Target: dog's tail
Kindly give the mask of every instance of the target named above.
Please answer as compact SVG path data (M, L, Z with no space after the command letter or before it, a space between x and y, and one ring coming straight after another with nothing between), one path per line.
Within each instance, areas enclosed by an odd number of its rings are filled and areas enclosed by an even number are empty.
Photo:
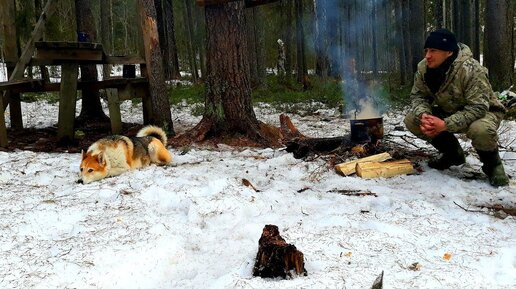
M139 131L136 136L139 137L150 136L154 137L158 139L166 146L167 144L167 136L164 130L159 127L151 125L148 125L139 130Z

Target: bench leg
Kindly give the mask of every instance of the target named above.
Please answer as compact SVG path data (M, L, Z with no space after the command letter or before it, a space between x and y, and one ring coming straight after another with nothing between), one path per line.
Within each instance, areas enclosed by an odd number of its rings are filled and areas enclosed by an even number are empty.
M120 108L119 92L117 90L113 89L106 89L106 90L108 97L108 103L109 115L111 123L112 133L115 134L121 134L122 128L122 124Z
M7 131L5 121L5 116L3 108L3 101L1 95L0 96L0 109L2 109L0 115L0 147L7 147L8 143L7 135Z
M77 92L78 64L74 63L67 63L62 65L59 109L58 126L58 138L61 143L72 141L74 138L74 125L76 104Z
M23 124L21 106L20 94L16 93L8 92L9 105L11 122L11 128L17 129L21 129L23 128Z

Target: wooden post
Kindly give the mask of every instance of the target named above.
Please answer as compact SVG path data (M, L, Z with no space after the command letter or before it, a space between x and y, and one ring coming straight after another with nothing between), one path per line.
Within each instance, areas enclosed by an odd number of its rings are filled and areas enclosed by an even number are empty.
M6 147L8 144L7 133L4 115L3 110L3 101L1 96L0 99L0 108L2 109L2 113L0 115L0 147Z
M115 134L120 134L122 130L122 124L120 108L119 91L121 90L112 91L108 91L112 89L106 89L106 90L108 97L108 103L109 115L111 123L112 133Z
M76 104L77 92L78 64L76 63L67 63L62 65L62 70L60 94L60 99L58 123L58 139L59 143L64 144L73 140L74 138L74 125Z
M16 13L14 0L0 0L0 7L2 7L0 14L2 21L4 40L4 55L9 79L13 72L15 65L18 60L18 55L17 34L15 20ZM16 129L23 128L23 123L21 113L20 94L8 90L4 92L3 99L3 103L5 106L9 105L10 111L11 127ZM2 109L5 110L5 108L2 104Z

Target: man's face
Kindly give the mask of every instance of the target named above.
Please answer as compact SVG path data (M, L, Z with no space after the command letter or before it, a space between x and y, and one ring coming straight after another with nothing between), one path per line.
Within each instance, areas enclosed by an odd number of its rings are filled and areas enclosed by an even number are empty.
M453 52L451 51L446 51L433 48L426 48L425 51L425 58L427 62L427 66L430 68L436 68L440 66L445 60L453 54Z

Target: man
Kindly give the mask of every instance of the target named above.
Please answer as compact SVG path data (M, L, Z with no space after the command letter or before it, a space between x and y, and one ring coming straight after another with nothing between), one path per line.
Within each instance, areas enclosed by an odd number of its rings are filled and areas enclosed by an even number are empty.
M432 159L427 163L431 167L440 170L465 163L465 155L454 133L466 133L483 164L482 169L493 186L503 186L508 185L509 181L498 153L498 139L497 130L505 113L505 109L494 93L489 82L486 69L476 60L472 56L471 50L465 45L457 42L454 34L447 29L439 29L430 33L425 43L425 58L419 63L411 93L411 108L404 121L408 130L418 137L428 141L442 154L440 158Z

